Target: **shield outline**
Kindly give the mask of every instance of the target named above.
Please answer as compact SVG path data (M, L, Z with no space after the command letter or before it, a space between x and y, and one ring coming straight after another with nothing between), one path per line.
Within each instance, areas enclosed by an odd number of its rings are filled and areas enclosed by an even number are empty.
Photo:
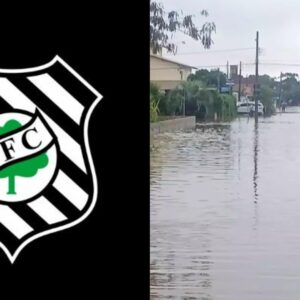
M14 253L11 253L5 245L0 241L0 247L8 257L8 258L12 265L21 252L27 245L41 237L46 236L50 234L68 229L77 225L86 219L90 214L93 210L96 204L98 196L98 182L93 160L90 148L88 134L88 130L89 122L91 115L98 103L102 100L103 96L83 78L70 66L61 58L57 54L51 61L45 64L35 67L19 69L6 69L0 68L0 73L12 74L21 73L28 73L42 70L53 66L57 61L62 65L84 85L92 92L95 94L96 98L88 109L86 116L84 120L83 128L84 138L84 145L86 152L87 158L87 162L89 165L92 177L93 190L93 194L91 197L91 202L88 208L82 216L75 220L67 224L63 225L50 229L44 231L36 234L27 239L16 249Z

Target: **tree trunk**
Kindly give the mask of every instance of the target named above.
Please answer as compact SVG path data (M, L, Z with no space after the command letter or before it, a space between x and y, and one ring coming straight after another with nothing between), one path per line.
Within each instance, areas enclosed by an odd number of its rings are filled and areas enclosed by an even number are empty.
M8 190L7 194L16 194L15 189L15 177L14 175L10 175L9 177L8 175Z

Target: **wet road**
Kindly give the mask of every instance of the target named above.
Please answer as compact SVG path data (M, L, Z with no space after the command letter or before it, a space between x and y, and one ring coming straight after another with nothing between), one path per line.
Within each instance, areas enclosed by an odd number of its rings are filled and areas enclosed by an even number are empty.
M151 299L186 299L255 300L300 299L300 114L279 114L271 118L260 119L257 129L253 119L241 118L229 124L215 127L211 126L191 132L165 134L161 148L151 154L151 263L150 270Z

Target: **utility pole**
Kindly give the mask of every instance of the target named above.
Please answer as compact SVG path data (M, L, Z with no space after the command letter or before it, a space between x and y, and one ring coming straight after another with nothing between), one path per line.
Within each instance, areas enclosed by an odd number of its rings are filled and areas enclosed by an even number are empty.
M218 84L218 91L220 94L220 70L218 67L218 78L217 76Z
M256 35L256 53L255 70L255 86L254 90L255 94L255 123L258 123L258 98L259 90L258 73L258 69L259 47L259 33L257 30Z
M185 117L185 116L186 112L185 114L186 102L186 94L184 88L183 91L184 95L183 104L183 117Z
M227 81L229 78L229 62L227 60L227 66L226 64L227 68Z
M241 99L241 79L242 75L241 74L242 64L240 61L239 76L239 81L238 96L238 100L240 103Z
M280 73L280 77L279 92L279 105L281 105L281 101L282 87L282 72Z
M182 109L182 113L185 118L185 112L186 100L186 96L184 87L181 85L181 86L183 90L183 96ZM181 78L181 82L183 79L183 70L178 71L180 72Z

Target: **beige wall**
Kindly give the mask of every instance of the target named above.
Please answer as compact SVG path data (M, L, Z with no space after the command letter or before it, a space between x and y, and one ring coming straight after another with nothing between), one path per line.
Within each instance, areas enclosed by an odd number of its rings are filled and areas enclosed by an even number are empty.
M152 81L159 85L163 89L168 89L176 87L182 80L187 80L188 75L191 74L192 69L188 67L182 66L178 64L162 60L156 57L150 56L150 81ZM180 69L182 72L182 79L181 76Z

